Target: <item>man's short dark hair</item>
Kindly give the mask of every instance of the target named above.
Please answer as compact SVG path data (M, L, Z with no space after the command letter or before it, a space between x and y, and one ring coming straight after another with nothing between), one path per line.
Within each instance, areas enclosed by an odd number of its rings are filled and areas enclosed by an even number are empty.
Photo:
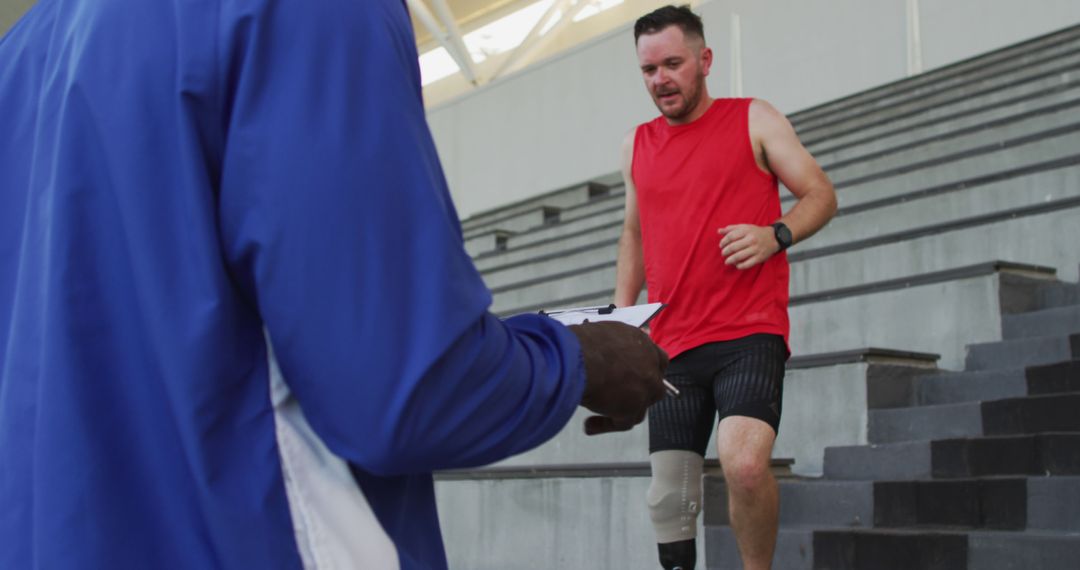
M682 29L684 36L704 39L703 24L700 16L691 11L689 5L674 6L668 5L643 16L636 21L634 28L635 45L641 35L656 33L672 25L677 25Z

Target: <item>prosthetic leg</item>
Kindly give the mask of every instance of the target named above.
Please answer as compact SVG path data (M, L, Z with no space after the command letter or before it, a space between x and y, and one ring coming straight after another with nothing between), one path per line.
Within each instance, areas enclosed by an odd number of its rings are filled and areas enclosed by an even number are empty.
M702 491L703 456L690 451L666 450L650 454L652 476L647 495L647 502L657 539L660 564L666 570L692 570L696 563L696 545L697 517L700 511Z

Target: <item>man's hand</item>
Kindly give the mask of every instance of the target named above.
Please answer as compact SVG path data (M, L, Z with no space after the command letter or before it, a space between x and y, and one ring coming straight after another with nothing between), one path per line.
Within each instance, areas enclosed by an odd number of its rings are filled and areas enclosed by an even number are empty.
M648 408L666 394L662 380L668 364L668 358L665 352L654 344L641 330L625 324L614 322L597 322L568 327L579 338L586 369L586 387L580 404L601 415L587 418L584 427L587 435L629 430L644 419Z
M759 226L747 224L738 224L718 229L718 233L722 236L719 246L726 265L735 265L737 269L744 270L755 266L763 262L780 250L780 246L775 237L774 229L770 226Z

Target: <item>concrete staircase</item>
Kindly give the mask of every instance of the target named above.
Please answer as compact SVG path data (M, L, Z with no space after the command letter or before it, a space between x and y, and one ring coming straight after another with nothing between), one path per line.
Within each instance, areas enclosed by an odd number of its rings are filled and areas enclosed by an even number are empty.
M1080 313L1080 285L1047 284L1029 292L1030 309L1002 318L1003 341L968 346L965 370L954 372L909 369L870 389L880 392L870 399L868 444L826 448L823 478L789 478L781 481L781 527L775 567L794 570L901 569L980 570L1080 568ZM727 515L724 482L709 475L705 502L708 569L741 569Z
M1064 504L1077 512L1075 428L1067 409L1076 409L1078 313L1080 252L1080 27L1076 27L792 115L801 138L836 184L841 210L827 229L791 251L792 358L785 384L784 416L776 449L774 470L783 477L783 526L776 568L1077 568L1078 524L1062 510ZM589 439L580 432L581 412L561 434L537 449L488 468L438 475L437 492L452 569L656 568L652 532L643 501L648 476L646 429ZM493 310L501 314L611 302L624 195L621 178L615 173L463 220L466 246L494 294ZM710 475L702 548L709 568L736 568L729 529L723 526L722 481ZM785 209L794 203L783 189Z

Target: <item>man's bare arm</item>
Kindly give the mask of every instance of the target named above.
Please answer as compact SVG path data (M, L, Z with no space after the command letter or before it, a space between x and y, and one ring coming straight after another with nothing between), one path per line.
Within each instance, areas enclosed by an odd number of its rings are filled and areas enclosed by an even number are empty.
M767 102L754 99L749 110L750 134L759 168L774 174L798 198L795 206L779 220L790 229L795 243L805 240L823 227L835 214L837 204L832 182L801 143L787 118ZM744 269L757 265L778 251L779 247L772 227L741 224L718 229L723 238L720 245L726 263Z
M631 131L624 139L622 147L622 171L625 184L625 214L622 234L619 241L618 250L616 284L614 302L619 307L635 304L643 286L645 278L638 207L636 197L636 192L631 171L635 131Z

